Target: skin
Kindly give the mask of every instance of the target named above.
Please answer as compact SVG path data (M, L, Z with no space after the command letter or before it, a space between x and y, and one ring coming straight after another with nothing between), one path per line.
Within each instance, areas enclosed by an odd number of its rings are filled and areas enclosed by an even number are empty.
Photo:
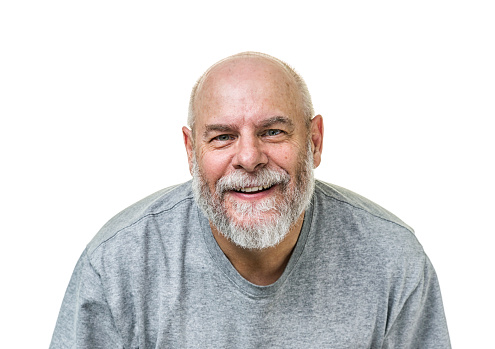
M263 57L249 57L233 57L220 62L210 70L198 87L198 92L195 102L196 119L193 131L184 126L183 135L190 168L192 168L193 151L195 151L198 165L205 175L212 194L216 182L225 175L236 169L252 173L265 166L286 171L291 177L290 185L294 185L294 180L300 156L306 153L308 134L301 111L301 99L294 80L280 63ZM214 237L222 250L240 274L250 282L260 285L267 285L276 281L283 273L300 233L304 216L304 212L282 242L276 246L260 250L243 249L232 243L210 224ZM323 138L323 123L321 115L312 118L309 134L311 140L314 165L315 169L320 164ZM230 191L225 196L230 200L242 200L251 202L271 196L281 200L282 194L277 185L267 190L251 194ZM227 210L234 219L240 219L227 205Z

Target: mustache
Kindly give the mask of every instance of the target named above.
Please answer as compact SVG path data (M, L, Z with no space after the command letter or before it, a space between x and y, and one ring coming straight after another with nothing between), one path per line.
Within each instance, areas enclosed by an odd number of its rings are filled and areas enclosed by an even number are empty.
M263 168L252 174L248 173L243 170L236 170L222 177L216 184L216 192L222 194L227 191L236 190L240 190L241 188L261 186L272 186L278 184L286 186L290 181L290 176L286 171L266 168Z

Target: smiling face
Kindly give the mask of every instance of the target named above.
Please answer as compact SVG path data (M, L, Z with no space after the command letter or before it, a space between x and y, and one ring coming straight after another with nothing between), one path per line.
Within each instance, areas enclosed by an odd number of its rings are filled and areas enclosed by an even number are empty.
M301 99L294 80L279 63L260 57L244 57L227 60L212 68L199 86L194 106L196 117L193 131L184 128L184 135L197 201L213 225L224 235L239 246L247 248L263 248L275 245L281 241L290 228L306 209L312 194L314 182L312 174L313 164L319 165L319 147L314 146L314 124L309 129L302 115Z

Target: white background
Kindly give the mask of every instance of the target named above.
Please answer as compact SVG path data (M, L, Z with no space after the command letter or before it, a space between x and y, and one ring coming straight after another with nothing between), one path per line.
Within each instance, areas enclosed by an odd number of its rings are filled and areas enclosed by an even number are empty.
M1 239L0 251L2 319L2 348L48 347L63 295L73 268L84 247L103 224L117 212L154 191L190 179L180 129L185 124L189 92L196 79L211 64L228 55L247 50L262 51L285 60L306 78L317 113L323 114L326 130L322 165L316 170L317 178L349 188L386 207L414 228L439 275L452 342L455 348L486 348L493 343L494 312L493 259L494 166L495 12L491 1L228 1L135 1L3 1L0 6L0 161Z

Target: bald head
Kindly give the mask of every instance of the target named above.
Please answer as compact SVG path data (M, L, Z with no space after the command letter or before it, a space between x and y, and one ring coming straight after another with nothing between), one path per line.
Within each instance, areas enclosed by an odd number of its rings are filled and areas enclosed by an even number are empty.
M189 105L188 126L193 129L198 113L209 112L203 108L211 105L206 102L223 93L222 88L226 87L244 89L243 93L247 96L257 89L268 88L275 94L287 100L303 119L308 127L311 119L314 115L310 94L304 81L289 65L274 57L265 54L253 52L245 52L223 59L212 66L199 78L192 91Z

